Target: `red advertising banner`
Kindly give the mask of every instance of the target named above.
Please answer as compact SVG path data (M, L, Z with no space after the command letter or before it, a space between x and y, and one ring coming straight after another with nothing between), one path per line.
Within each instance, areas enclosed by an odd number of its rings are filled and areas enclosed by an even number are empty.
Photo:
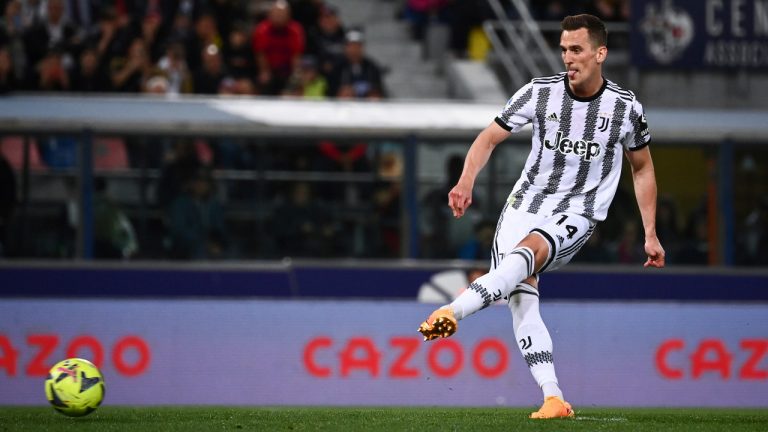
M377 405L534 406L542 399L516 344L507 307L493 306L462 321L455 337L424 343L415 329L434 307L413 302L377 301L197 300L4 300L0 304L0 404L46 404L42 384L50 366L67 357L89 358L103 370L107 386L106 404L327 405ZM768 406L768 304L746 304L578 302L543 302L542 313L555 343L554 356L561 387L574 405L632 406Z

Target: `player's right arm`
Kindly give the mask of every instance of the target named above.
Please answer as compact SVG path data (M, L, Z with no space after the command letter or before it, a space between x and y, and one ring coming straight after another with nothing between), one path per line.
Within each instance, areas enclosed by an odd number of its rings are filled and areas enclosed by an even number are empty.
M525 124L530 123L534 115L533 92L533 83L528 83L517 91L509 100L502 111L489 126L479 133L470 148L466 156L462 174L458 182L450 192L448 205L452 210L454 217L459 218L463 216L466 210L472 204L472 192L476 177L488 161L495 146L504 140L512 133L519 131Z
M472 192L475 180L482 169L487 163L494 148L511 134L494 121L482 131L478 135L471 146L466 156L461 177L457 183L449 193L449 206L452 210L454 217L459 218L463 216L466 210L472 204Z

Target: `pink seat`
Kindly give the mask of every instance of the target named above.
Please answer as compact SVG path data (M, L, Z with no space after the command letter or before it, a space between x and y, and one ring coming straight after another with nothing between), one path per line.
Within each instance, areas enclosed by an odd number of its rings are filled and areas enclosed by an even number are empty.
M106 170L120 170L129 168L128 156L125 142L122 138L108 137L95 137L93 143L93 166L95 170L105 171Z
M5 136L0 139L0 152L3 156L15 170L19 171L23 169L23 148L24 140L22 136ZM43 163L36 141L30 137L29 156L29 167L33 170L44 170L48 167Z
M194 142L195 149L198 159L205 165L210 166L213 161L213 151L210 146L208 142L202 139L196 139Z

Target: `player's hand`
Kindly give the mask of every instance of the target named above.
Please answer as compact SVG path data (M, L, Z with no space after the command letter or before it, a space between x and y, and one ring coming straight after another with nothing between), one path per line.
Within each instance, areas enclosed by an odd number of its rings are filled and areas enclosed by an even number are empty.
M644 267L648 267L663 268L665 264L665 252L658 239L655 235L652 237L647 237L646 239L644 248L647 255L647 260L644 264Z
M448 194L448 204L452 211L455 218L459 218L463 216L466 210L472 204L472 186L465 184L460 181Z

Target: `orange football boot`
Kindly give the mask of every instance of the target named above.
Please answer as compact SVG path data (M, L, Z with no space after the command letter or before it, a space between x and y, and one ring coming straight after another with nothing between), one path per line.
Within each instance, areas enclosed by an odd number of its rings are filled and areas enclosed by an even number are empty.
M451 307L445 307L435 310L429 317L429 318L420 325L418 331L424 336L424 340L427 341L442 337L443 338L451 337L457 330L458 324Z
M546 398L544 403L540 409L536 412L531 413L530 418L535 419L542 419L563 418L574 417L575 414L570 404L559 397L555 396L551 396Z

